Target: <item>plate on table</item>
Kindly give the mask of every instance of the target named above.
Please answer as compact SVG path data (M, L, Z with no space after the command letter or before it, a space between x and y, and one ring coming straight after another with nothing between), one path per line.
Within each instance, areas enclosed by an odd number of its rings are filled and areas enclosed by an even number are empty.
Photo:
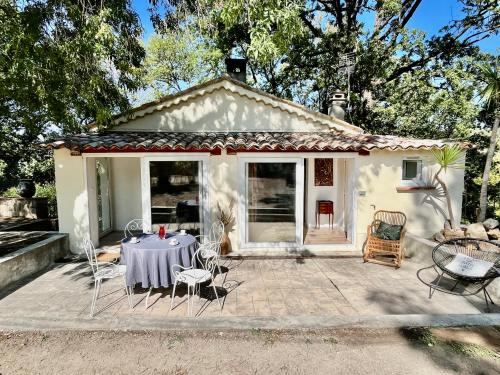
M179 245L179 241L177 239L173 238L169 240L168 244L172 246L176 246Z

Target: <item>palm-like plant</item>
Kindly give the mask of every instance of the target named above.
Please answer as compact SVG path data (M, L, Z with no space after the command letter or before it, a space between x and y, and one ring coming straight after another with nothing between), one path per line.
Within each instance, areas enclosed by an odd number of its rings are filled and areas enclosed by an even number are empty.
M440 167L436 173L434 177L441 187L445 196L446 201L448 210L448 217L447 219L451 225L452 229L457 229L458 227L455 221L451 199L449 193L448 187L444 181L440 176L442 172L446 172L450 168L463 168L462 158L463 152L462 148L458 145L450 145L452 146L447 146L442 149L434 150L432 151L435 159Z
M489 146L483 173L480 195L480 208L477 220L480 222L484 221L486 217L488 196L488 184L492 161L494 155L497 135L499 127L500 117L500 111L498 107L500 100L500 77L497 65L479 65L479 68L482 74L482 79L485 83L485 86L481 93L482 99L486 101L487 106L494 105L493 109L495 112L495 118L491 133Z

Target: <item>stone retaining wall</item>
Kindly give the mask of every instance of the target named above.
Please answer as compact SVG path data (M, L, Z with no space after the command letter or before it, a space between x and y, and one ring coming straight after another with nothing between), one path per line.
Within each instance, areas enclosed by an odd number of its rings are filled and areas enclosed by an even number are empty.
M54 261L65 257L69 251L69 241L68 234L64 234L53 232L54 234L48 238L39 242L35 243L8 254L0 258L0 291L6 286L42 270L51 265Z
M23 217L31 219L44 219L48 218L48 202L47 198L0 198L0 217Z

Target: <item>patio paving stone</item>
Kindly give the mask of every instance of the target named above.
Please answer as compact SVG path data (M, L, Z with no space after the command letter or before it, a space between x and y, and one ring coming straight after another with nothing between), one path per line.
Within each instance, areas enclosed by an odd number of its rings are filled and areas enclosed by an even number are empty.
M416 278L416 270L423 266L410 260L405 261L402 268L398 270L374 264L364 264L360 258L333 258L285 259L227 259L223 261L228 271L215 277L215 285L228 293L221 299L222 311L216 300L194 297L193 312L200 317L263 316L415 314L478 314L485 311L485 303L481 296L463 298L436 292L430 301L428 297L428 288ZM93 288L88 265L84 262L56 264L46 272L19 283L0 293L0 315L7 317L39 317L75 319L88 319L89 309ZM136 288L133 298L134 309L129 309L120 278L103 283L101 297L98 301L96 319L107 319L125 317L133 317L139 320L151 317L184 317L187 313L186 289L179 287L174 301L175 309L170 311L171 288L154 289L149 300L150 306L145 310L145 297L148 289ZM209 287L201 296L214 292ZM500 312L498 305L493 307L491 312Z

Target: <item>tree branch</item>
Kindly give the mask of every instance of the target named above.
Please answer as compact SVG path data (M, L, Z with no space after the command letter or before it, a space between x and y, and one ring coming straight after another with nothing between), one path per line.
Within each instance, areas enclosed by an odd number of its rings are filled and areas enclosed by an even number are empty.
M379 40L382 41L386 39L392 32L393 34L390 45L394 43L393 42L397 37L414 14L416 10L420 4L422 0L409 0L404 3L402 8L396 19L393 17L390 22L388 20L383 27L390 23L389 27L383 35L379 37ZM380 28L381 31L383 28Z
M381 83L384 84L391 82L403 74L411 71L417 67L423 66L436 57L441 53L439 52L440 53L433 54L412 62L409 64L399 68L394 71L386 80Z
M344 31L343 15L342 13L343 11L342 6L340 0L334 0L334 6L337 25L341 31Z
M405 26L412 17L419 6L421 2L421 0L416 0L411 7L406 15L403 19L400 25L401 28L404 28Z
M323 33L321 30L321 29L316 28L310 20L308 19L307 14L308 13L302 12L301 13L299 17L301 17L300 18L308 28L310 30L314 37L322 37Z

